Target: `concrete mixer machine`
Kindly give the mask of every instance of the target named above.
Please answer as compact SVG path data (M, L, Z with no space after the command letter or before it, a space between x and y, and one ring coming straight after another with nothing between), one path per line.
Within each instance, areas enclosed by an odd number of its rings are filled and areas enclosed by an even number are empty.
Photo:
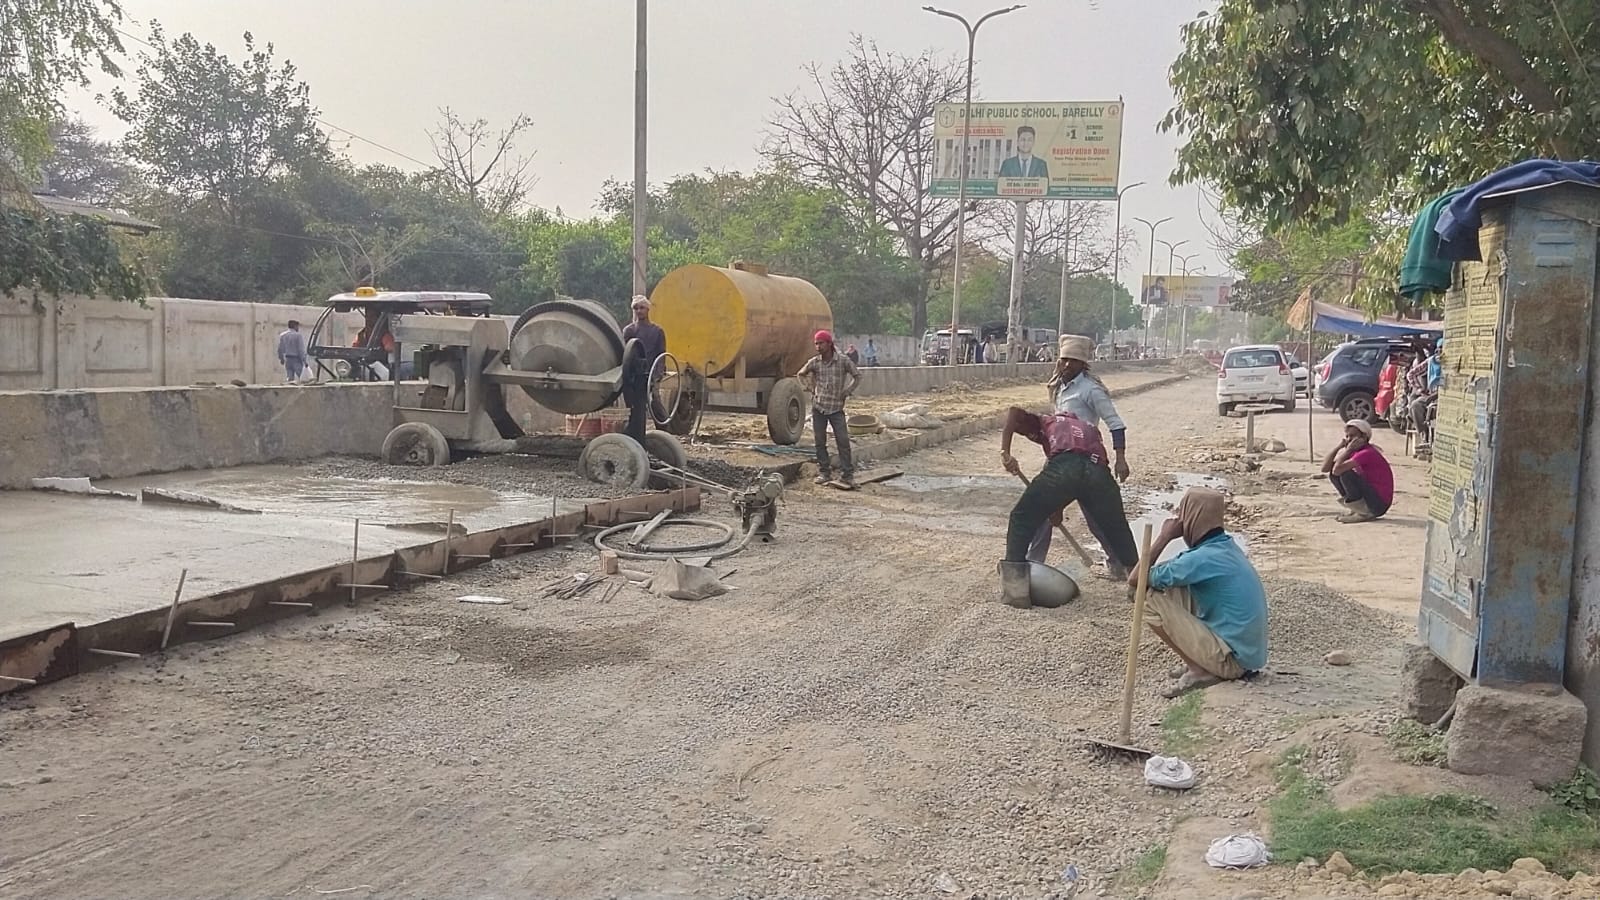
M665 275L651 294L651 317L666 333L668 354L676 360L681 371L662 380L661 391L675 398L674 410L661 425L678 436L692 433L704 411L753 412L766 414L769 435L775 443L793 445L800 437L809 405L804 387L794 375L814 352L813 333L832 327L831 307L818 288L800 278L769 274L765 267L737 262L726 268L703 265L685 265Z
M623 341L616 319L600 304L585 300L560 299L530 306L509 328L506 319L439 314L394 316L390 321L395 363L411 353L422 388L395 380L394 427L385 439L381 455L391 464L440 465L449 463L452 452L502 452L512 450L524 433L507 409L506 385L515 385L543 407L570 415L594 413L612 405L621 391L624 374L641 353L636 341ZM623 434L602 434L584 445L578 469L594 480L641 489L649 482L651 456L681 469L688 462L683 448L669 433L650 431L643 446Z

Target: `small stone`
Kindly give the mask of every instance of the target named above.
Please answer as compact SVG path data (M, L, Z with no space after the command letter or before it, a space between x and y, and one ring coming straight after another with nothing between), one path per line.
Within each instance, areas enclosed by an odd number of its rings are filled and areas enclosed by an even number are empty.
M54 780L52 775L41 775L36 778L37 783L42 784L50 783Z
M1480 886L1482 890L1495 895L1504 896L1510 896L1516 886L1514 882L1504 878L1498 878L1482 882Z
M743 829L746 834L756 835L763 834L765 829L763 824L755 822L745 824Z
M1342 852L1336 851L1329 857L1324 866L1330 873L1347 876L1354 874L1355 869Z
M1353 662L1353 656L1349 651L1340 649L1331 651L1324 656L1324 661L1328 664L1334 666L1350 666Z
M1393 883L1381 886L1376 894L1381 897L1401 897L1406 896L1409 892L1409 888L1405 885L1398 883Z
M1546 871L1546 868L1542 862L1536 858L1529 857L1525 857L1515 860L1511 867L1511 871L1522 871L1534 873L1542 873Z

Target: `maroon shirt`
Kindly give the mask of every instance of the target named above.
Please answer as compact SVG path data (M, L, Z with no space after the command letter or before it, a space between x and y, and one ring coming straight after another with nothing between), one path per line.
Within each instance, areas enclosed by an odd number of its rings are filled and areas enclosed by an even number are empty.
M1082 454L1098 464L1106 464L1109 458L1098 430L1070 413L1038 415L1013 407L1011 429L1042 445L1048 458L1066 452Z

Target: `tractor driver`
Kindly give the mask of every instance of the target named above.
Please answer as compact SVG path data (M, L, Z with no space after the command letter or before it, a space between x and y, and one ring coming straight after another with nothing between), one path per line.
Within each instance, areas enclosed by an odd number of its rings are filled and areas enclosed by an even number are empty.
M653 366L666 351L666 340L664 329L649 320L651 301L643 295L635 295L631 302L633 320L622 331L623 340L637 339L641 352L624 376L622 391L624 400L630 411L625 433L636 441L643 443L646 430L646 413L652 409L653 399L650 384Z

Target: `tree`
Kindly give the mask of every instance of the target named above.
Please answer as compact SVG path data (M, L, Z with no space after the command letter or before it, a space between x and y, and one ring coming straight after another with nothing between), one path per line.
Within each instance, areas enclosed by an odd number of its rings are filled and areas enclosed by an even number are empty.
M681 176L652 194L648 204L650 219L671 240L689 252L692 259L722 265L737 258L762 263L775 273L794 275L811 281L829 300L838 330L863 334L882 330L886 312L902 304L910 312L910 299L916 290L916 273L897 252L893 234L853 209L853 201L832 188L810 184L784 172L767 171L752 174L726 173ZM632 186L611 182L602 193L602 207L624 226L631 216Z
M536 178L530 171L532 156L509 156L519 135L532 125L531 117L519 114L507 128L492 135L487 120L479 118L468 123L446 106L440 110L441 122L428 134L443 174L468 197L477 209L490 216L506 216L522 207Z
M113 58L123 50L115 28L123 17L118 0L0 0L0 175L31 171L48 151L48 124L60 117L58 94L66 84L87 84L87 74L93 67L115 77L121 73Z
M926 307L929 290L952 254L958 213L955 201L933 199L928 192L934 154L932 127L935 104L957 100L965 90L965 64L927 52L911 57L884 50L859 35L853 35L848 57L826 70L813 63L804 68L814 97L797 92L775 100L777 107L762 151L775 166L830 188L854 202L848 211L861 217L865 225L887 228L913 263L917 277L910 299L912 331L920 335L928 323Z
M68 292L133 300L143 295L144 283L140 271L126 262L107 225L81 217L64 218L44 212L28 192L50 148L49 124L60 118L59 92L66 84L87 84L87 74L94 68L114 76L120 74L113 57L123 51L115 29L123 14L117 0L0 0L0 293L10 298L18 289L31 291L37 304L40 293L56 296Z
M42 187L57 195L101 206L116 206L124 203L142 188L125 154L117 144L96 139L93 128L79 118L55 121L50 128L50 152L40 166Z
M238 66L211 44L202 45L189 33L169 42L156 22L151 24L151 50L143 54L136 74L137 88L131 96L119 87L111 93L112 112L131 127L125 140L130 154L168 192L187 204L212 200L229 221L238 225L243 206L251 196L268 190L272 180L328 155L327 141L317 127L307 84L298 80L295 67L290 62L276 63L272 43L258 50L251 33L245 32L246 59Z
M1294 222L1316 225L1375 210L1414 209L1428 198L1508 164L1537 154L1573 158L1600 154L1600 29L1591 0L1222 0L1212 15L1203 14L1183 28L1184 48L1170 71L1177 102L1161 126L1186 137L1173 180L1214 183L1227 205L1272 228Z

